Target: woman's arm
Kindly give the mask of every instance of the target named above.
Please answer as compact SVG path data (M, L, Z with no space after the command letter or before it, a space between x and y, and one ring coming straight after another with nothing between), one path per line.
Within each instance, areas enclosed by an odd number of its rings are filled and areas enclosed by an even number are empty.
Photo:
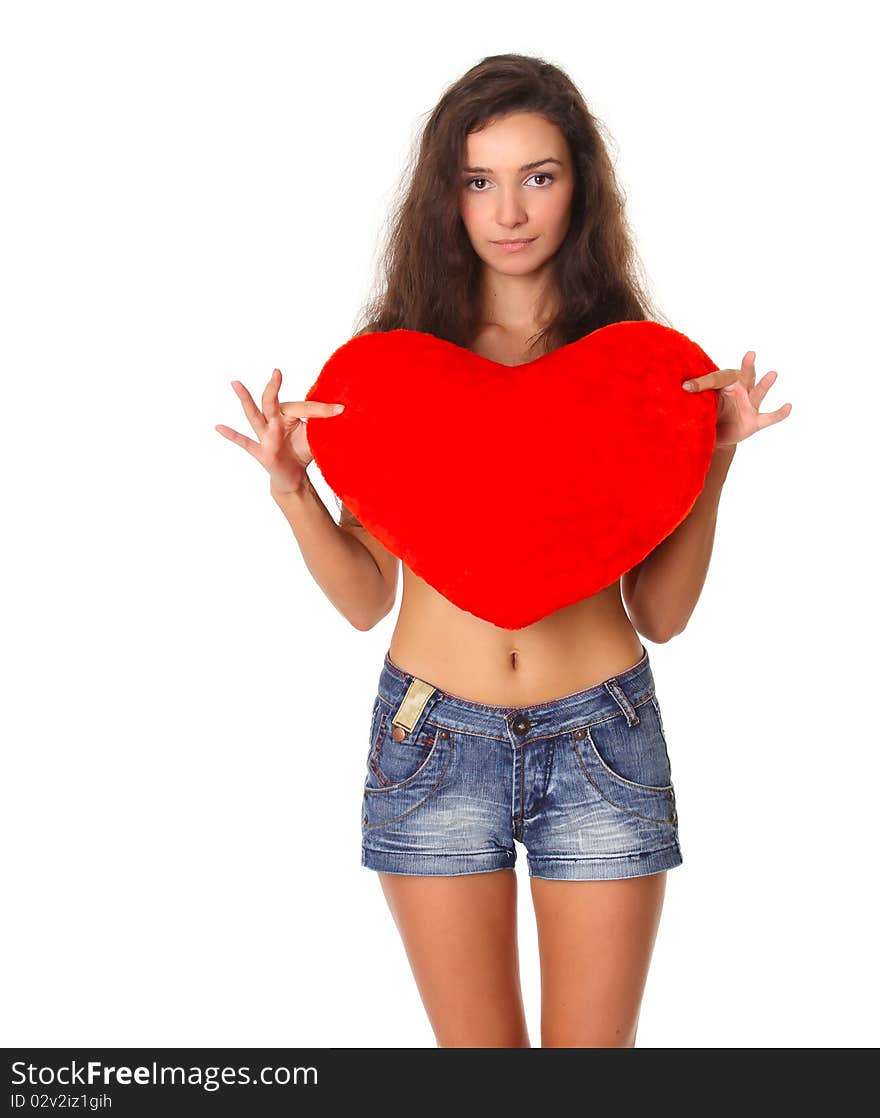
M338 611L357 629L367 631L391 610L395 602L397 573L395 564L393 584L389 579L390 570L384 572L368 547L352 534L351 527L359 527L356 520L348 529L336 523L306 474L304 483L298 490L278 492L270 484L270 492L287 519L299 546L309 572Z
M715 447L702 492L684 521L639 564L623 576L622 592L634 625L650 641L663 643L684 630L702 591L712 551L721 490L738 444L758 431L782 421L790 415L792 406L789 402L770 413L760 413L760 406L777 376L773 369L756 382L755 351L751 350L744 355L740 369L718 369L682 384L682 390L698 391L717 390L717 414Z
M636 629L654 643L664 643L684 630L700 596L705 581L712 552L721 491L736 449L735 444L716 448L702 490L689 514L641 563L623 576L621 592Z

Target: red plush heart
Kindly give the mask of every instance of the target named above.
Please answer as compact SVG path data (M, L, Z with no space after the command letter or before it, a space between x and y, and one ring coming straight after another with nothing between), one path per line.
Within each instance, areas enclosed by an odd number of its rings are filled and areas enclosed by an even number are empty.
M505 629L520 629L607 586L647 556L686 517L703 487L715 442L717 391L685 392L680 384L718 368L686 335L651 321L629 321L608 325L523 365L505 366L427 333L401 329L352 337L331 355L305 398L346 404L341 415L309 419L308 443L324 479L372 535L456 606Z

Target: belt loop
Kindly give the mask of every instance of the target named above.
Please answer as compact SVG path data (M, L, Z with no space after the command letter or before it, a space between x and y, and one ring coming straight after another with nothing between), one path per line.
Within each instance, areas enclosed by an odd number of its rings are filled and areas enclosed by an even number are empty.
M411 732L418 721L428 701L437 690L434 686L414 676L392 719L392 724L403 727L407 732Z
M640 722L638 713L627 697L620 685L616 676L604 682L605 688L614 699L617 704L626 717L628 725L632 726Z

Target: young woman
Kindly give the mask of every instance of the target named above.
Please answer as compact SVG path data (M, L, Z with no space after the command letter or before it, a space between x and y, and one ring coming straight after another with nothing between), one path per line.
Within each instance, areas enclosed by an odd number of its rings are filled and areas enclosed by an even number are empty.
M544 1047L634 1047L641 1002L663 903L666 871L682 863L670 762L648 654L640 638L663 643L684 630L706 578L720 495L738 441L787 416L790 405L760 416L757 408L776 376L770 371L755 385L754 351L735 369L701 376L696 391L720 387L716 449L701 495L683 523L620 581L517 632L498 628L453 605L403 564L403 601L381 672L372 718L364 795L362 865L377 871L439 1046L529 1047L517 952L515 840L525 846L539 936L542 999L541 1042ZM426 124L386 251L386 283L359 333L406 328L432 333L501 364L517 366L612 322L658 318L636 276L637 261L600 125L569 78L554 65L519 54L487 57L447 90ZM281 374L275 369L258 408L242 384L233 385L259 442L219 425L216 429L256 457L271 475L271 493L290 523L309 570L332 602L360 630L370 629L394 608L400 563L343 506L338 526L308 480L307 418L337 414L334 402L277 402ZM529 453L529 417L524 416L509 474L542 467ZM533 529L526 507L519 522L510 525L510 549ZM454 416L450 416L449 453L455 453Z

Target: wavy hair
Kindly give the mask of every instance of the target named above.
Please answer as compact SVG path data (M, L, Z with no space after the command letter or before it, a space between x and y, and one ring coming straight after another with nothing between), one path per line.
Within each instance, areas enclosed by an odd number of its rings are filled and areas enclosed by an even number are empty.
M375 291L356 319L354 335L403 328L427 332L466 348L473 342L481 322L480 280L484 264L474 250L459 212L460 171L465 155L467 134L513 112L539 113L560 128L570 148L575 179L569 230L550 263L549 290L556 308L529 344L549 351L612 322L650 319L672 325L653 304L625 213L625 194L618 184L607 148L605 125L590 112L580 91L562 69L540 58L512 53L485 57L446 89L413 143L386 231Z

